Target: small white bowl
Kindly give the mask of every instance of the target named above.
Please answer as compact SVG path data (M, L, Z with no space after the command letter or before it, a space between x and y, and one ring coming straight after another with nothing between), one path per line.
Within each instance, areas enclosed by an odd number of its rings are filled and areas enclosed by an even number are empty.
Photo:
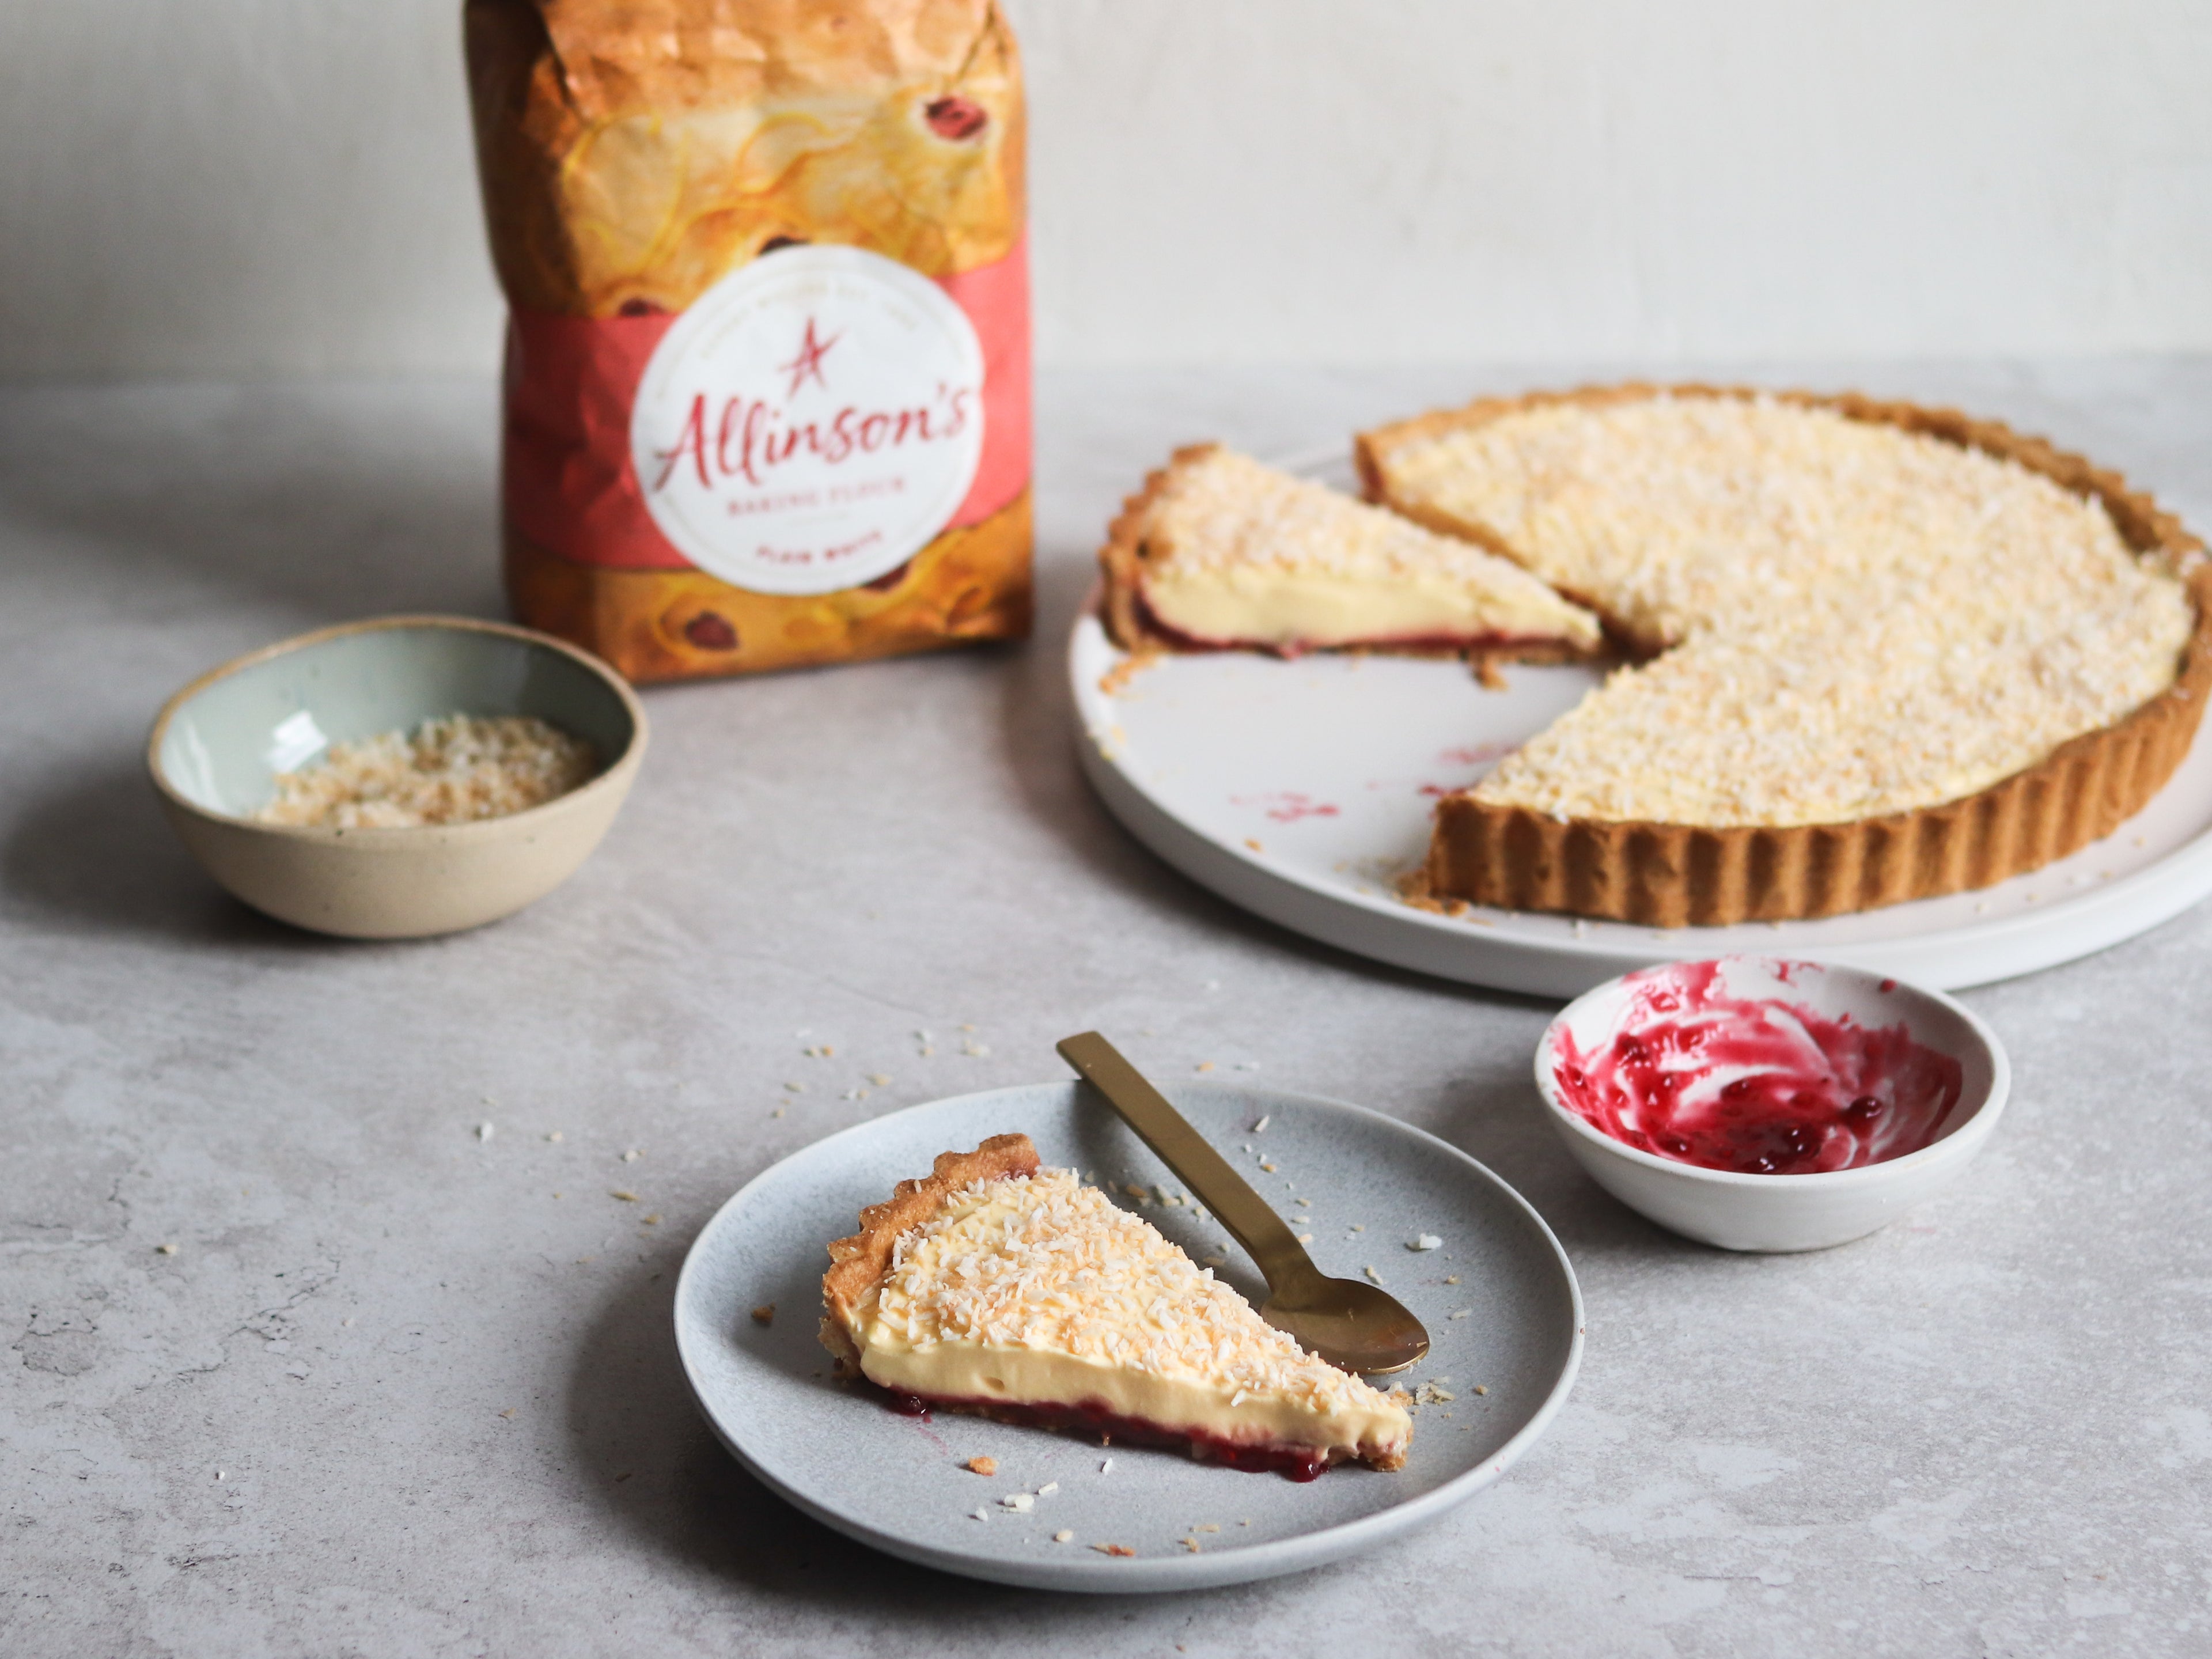
M1547 1115L1578 1164L1612 1195L1665 1228L1699 1242L1741 1251L1791 1252L1829 1248L1871 1234L1956 1177L1987 1142L2008 1096L2011 1068L2002 1045L1983 1021L1948 996L1856 968L1769 957L1733 957L1706 963L1666 963L1612 980L1571 1002L1552 1023L1535 1052L1534 1073ZM1560 1101L1555 1052L1563 1032L1585 1054L1609 1048L1653 978L1708 967L1717 968L1722 991L1736 1000L1791 1003L1831 1020L1846 1016L1866 1028L1905 1025L1914 1041L1952 1057L1962 1069L1960 1096L1928 1146L1911 1153L1856 1168L1807 1174L1743 1173L1705 1168L1650 1153L1613 1138Z

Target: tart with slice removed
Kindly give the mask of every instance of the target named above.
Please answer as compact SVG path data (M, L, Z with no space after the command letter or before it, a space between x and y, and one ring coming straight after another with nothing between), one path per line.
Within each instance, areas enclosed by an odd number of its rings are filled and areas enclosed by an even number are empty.
M1188 1449L1194 1457L1310 1480L1334 1463L1358 1461L1387 1471L1402 1467L1413 1431L1407 1412L1370 1385L1309 1354L1151 1226L1067 1170L1043 1168L1025 1134L993 1136L972 1152L939 1155L929 1177L900 1182L890 1200L861 1212L860 1233L830 1243L821 1337L846 1373L857 1373L901 1398L1013 1422L1089 1431L1127 1442Z
M1212 444L1181 449L1127 504L1102 551L1109 631L1126 651L1258 649L1291 657L1315 650L1355 648L1417 653L1548 659L1593 655L1603 644L1597 618L1506 558Z
M1481 402L1362 434L1358 459L1370 497L1427 527L1499 553L1595 611L1646 660L1617 672L1472 788L1440 802L1423 878L1428 897L1607 917L1664 927L1826 915L1990 885L2067 854L2118 828L2167 781L2193 740L2212 680L2212 572L2195 537L2113 475L1997 424L1905 404L1705 387L1630 386Z

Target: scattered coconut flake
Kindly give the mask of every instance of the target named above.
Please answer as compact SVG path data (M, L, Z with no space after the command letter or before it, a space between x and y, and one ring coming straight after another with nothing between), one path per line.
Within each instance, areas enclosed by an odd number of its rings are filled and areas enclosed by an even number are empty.
M1421 1252L1431 1251L1440 1248L1443 1241L1439 1236L1422 1232L1407 1244L1406 1248L1410 1251Z
M1075 1535L1072 1529L1062 1528L1053 1534L1053 1542L1063 1544L1072 1541Z
M1032 1493L1018 1492L1004 1496L998 1501L1002 1509L1017 1513L1028 1513L1033 1510L1036 1499Z
M1263 1115L1253 1126L1253 1133L1259 1133L1266 1131L1272 1121L1271 1115ZM1249 1068L1257 1069L1257 1062L1252 1062Z
M495 1133L495 1125L489 1121L479 1123L475 1132L479 1141L489 1141Z

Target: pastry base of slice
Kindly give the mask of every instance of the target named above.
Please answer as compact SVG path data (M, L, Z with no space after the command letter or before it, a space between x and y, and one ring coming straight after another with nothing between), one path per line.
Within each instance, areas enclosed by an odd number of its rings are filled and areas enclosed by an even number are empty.
M2194 740L2212 684L2212 575L2199 540L2117 475L1998 423L1903 403L1785 392L1778 399L1929 435L2015 462L2103 505L2130 547L2141 555L2161 555L2185 576L2196 619L2172 685L2118 721L2063 743L2039 763L1959 800L1835 823L1719 827L1556 817L1462 793L1438 803L1427 858L1408 896L1425 904L1461 902L1616 919L1662 928L1820 917L1986 887L2045 866L2108 835L2143 807L2172 775ZM1360 434L1357 457L1369 495L1438 530L1497 545L1487 532L1390 495L1386 459L1392 446L1547 404L1607 403L1660 395L1756 398L1753 389L1633 385L1481 402ZM1608 629L1644 654L1660 647L1608 618Z
M1307 1446L1244 1441L1191 1427L1168 1428L1147 1419L1118 1414L1094 1398L1075 1405L1009 1405L994 1399L922 1396L890 1389L891 1407L905 1414L926 1417L934 1409L1097 1439L1102 1447L1121 1444L1185 1453L1195 1462L1214 1463L1247 1473L1274 1473L1303 1483L1317 1478L1333 1465L1323 1451ZM1387 1472L1403 1466L1402 1452L1395 1460L1366 1460Z
M1385 1470L1403 1466L1412 1423L1400 1404L1307 1354L1149 1226L1066 1171L1041 1170L1026 1136L990 1139L974 1152L942 1154L929 1178L901 1182L890 1200L862 1212L862 1232L831 1244L822 1336L844 1372L884 1389L896 1409L936 1408L1183 1450L1200 1460L1310 1480L1337 1462L1362 1461Z
M1124 505L1099 556L1105 581L1102 615L1115 643L1135 654L1252 650L1291 658L1322 650L1501 661L1554 662L1589 659L1608 648L1593 617L1504 561L1483 559L1503 592L1485 595L1464 572L1373 568L1397 565L1370 545L1340 562L1329 532L1340 530L1346 544L1376 532L1376 514L1359 502L1339 496L1343 523L1310 520L1285 528L1279 545L1254 535L1265 554L1218 557L1188 574L1162 542L1160 517L1176 491L1208 468L1233 465L1249 477L1255 521L1279 505L1258 496L1266 488L1306 495L1309 509L1335 493L1260 466L1210 443L1181 448ZM1387 533L1414 543L1435 541L1409 524ZM1276 556L1278 546L1296 546L1305 556ZM1445 549L1464 564L1466 550Z

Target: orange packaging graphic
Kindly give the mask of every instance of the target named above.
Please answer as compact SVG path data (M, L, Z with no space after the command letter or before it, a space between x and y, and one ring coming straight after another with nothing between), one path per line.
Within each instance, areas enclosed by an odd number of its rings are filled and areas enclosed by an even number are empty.
M593 649L635 680L672 679L854 659L1026 633L1031 610L1030 362L1021 78L1012 34L992 0L465 0L467 57L490 243L511 309L505 380L502 501L507 590L520 619Z

